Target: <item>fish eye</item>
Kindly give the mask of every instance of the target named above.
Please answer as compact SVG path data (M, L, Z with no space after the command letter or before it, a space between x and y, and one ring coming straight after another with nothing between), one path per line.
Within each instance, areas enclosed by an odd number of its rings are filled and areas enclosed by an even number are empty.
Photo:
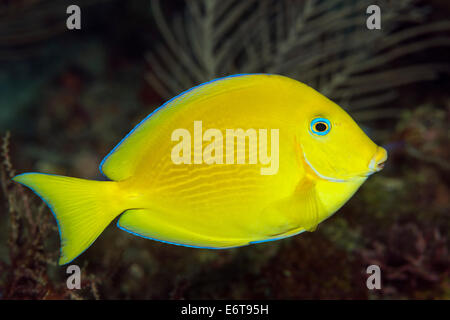
M324 118L316 118L311 121L310 131L314 134L324 136L322 135L327 135L331 128L331 124L329 120Z

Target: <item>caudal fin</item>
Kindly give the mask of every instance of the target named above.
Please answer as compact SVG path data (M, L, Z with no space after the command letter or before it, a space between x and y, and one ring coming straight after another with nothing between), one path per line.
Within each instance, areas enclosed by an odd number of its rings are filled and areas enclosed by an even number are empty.
M124 210L120 208L120 203L118 199L118 191L117 183L112 181L95 181L61 176L36 173L26 173L14 177L13 180L27 186L40 196L47 204L53 212L58 224L61 242L61 252L59 263L61 265L69 263L87 249L97 238L110 222Z

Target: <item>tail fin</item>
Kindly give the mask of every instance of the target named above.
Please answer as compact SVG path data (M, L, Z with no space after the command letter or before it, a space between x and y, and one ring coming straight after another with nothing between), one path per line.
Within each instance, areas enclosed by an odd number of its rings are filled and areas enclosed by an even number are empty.
M117 182L111 181L94 181L61 176L36 173L26 173L14 177L13 180L27 186L40 196L47 204L53 212L58 224L61 242L61 252L59 263L61 265L69 263L83 252L91 245L114 218L124 211L120 206Z

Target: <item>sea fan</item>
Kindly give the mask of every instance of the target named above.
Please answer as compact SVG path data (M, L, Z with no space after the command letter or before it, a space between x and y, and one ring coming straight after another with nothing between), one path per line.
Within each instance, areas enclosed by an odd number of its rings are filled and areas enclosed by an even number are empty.
M394 108L378 109L397 97L396 88L410 83L436 79L440 72L448 73L450 69L448 62L437 63L428 61L406 64L401 62L406 56L419 53L430 48L450 46L450 37L446 33L450 28L450 21L437 21L425 24L428 8L417 6L412 0L390 1L380 1L382 30L369 30L366 26L366 8L373 3L363 0L298 1L292 0L249 0L245 1L227 0L187 0L184 15L175 15L170 23L165 17L159 1L150 1L154 18L164 40L148 57L151 69L148 78L150 85L166 98L174 95L192 86L214 78L231 74L260 72L281 74L295 78L314 87L347 109L354 110L353 114L360 120L398 115L398 110Z

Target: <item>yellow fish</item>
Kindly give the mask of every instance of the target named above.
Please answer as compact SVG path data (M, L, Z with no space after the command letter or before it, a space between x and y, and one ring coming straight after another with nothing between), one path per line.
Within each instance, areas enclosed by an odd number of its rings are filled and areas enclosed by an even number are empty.
M381 170L387 158L386 150L372 142L347 113L337 105L307 85L283 76L262 74L243 74L217 79L195 87L171 99L138 124L102 161L99 169L112 181L95 181L37 173L24 173L13 179L35 191L50 207L58 223L61 241L60 265L69 263L89 247L114 218L119 217L117 227L136 235L173 244L202 248L221 249L280 239L315 229L317 225L338 210L357 190L370 174Z

